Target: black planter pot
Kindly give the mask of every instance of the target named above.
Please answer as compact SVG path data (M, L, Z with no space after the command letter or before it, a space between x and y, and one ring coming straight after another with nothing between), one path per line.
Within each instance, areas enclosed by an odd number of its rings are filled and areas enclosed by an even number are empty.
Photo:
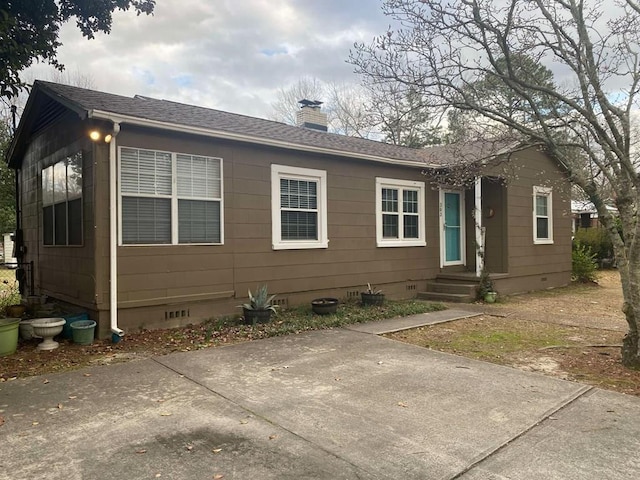
M363 305L383 305L385 297L385 295L380 293L377 294L361 292L361 299Z
M319 298L321 299L316 299L311 302L313 312L319 315L323 315L332 314L336 313L339 300L335 298Z
M265 323L269 322L271 318L272 310L249 310L243 307L243 313L245 324L249 325L253 325Z

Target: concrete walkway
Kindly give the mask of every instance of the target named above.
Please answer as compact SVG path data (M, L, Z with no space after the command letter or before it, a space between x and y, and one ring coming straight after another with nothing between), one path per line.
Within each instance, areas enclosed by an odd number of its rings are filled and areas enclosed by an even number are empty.
M446 310L413 315L404 317L400 317L365 323L354 324L346 326L347 329L359 332L379 335L430 325L441 323L482 315L482 312L474 312L462 309L451 308Z
M0 383L0 415L5 419L0 428L0 479L339 479L522 479L526 480L591 479L636 479L640 468L640 399L535 374L424 349L358 331L343 329L305 333L73 372Z

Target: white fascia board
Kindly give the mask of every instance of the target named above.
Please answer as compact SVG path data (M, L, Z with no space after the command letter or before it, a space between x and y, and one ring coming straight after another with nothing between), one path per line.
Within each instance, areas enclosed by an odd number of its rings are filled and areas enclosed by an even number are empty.
M171 123L118 114L97 110L91 110L87 113L89 118L101 119L123 124L127 124L160 129L209 137L282 148L293 150L342 156L352 158L372 161L381 163L419 168L442 168L442 166L428 163L420 164L415 162L395 159L366 154L358 154L335 149L302 145L284 141L208 129L204 128Z

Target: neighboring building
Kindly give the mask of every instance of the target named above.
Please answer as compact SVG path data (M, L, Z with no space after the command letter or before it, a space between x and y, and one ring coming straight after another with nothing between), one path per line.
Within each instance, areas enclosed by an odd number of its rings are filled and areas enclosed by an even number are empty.
M17 260L14 255L15 255L14 234L12 233L5 233L1 235L3 239L1 247L2 249L2 262L11 268L17 268Z
M417 150L324 132L318 106L303 107L302 122L317 128L300 127L183 104L137 96L131 98L39 81L35 82L8 156L9 165L19 172L19 261L34 261L35 292L87 309L99 323L100 332L175 326L235 312L249 289L265 282L283 304L305 303L318 296L353 297L369 282L384 290L389 297L408 298L426 290L448 290L441 285L476 277L484 260L502 294L561 286L570 282L571 264L570 190L559 165L539 148L518 149L486 142ZM482 176L469 188L434 186L435 179L464 162L483 163ZM475 248L487 238L484 255ZM307 107L312 115L310 122L303 119Z
M585 228L600 227L600 224L597 211L593 203L587 200L571 200L571 206L573 225L573 232L574 232L581 228ZM617 215L617 209L612 206L607 206L608 211Z

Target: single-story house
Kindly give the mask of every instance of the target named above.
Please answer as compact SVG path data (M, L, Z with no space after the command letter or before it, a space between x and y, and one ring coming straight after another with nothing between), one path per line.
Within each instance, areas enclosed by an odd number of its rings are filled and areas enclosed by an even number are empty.
M31 291L86 309L99 323L100 335L142 328L172 327L238 311L249 290L266 283L281 305L299 304L318 297L356 298L369 282L393 298L410 298L424 291L437 298L464 298L455 286L477 278L483 264L494 278L498 292L506 294L569 284L571 269L571 218L570 189L560 165L539 147L487 142L422 149L413 149L326 132L326 118L314 102L301 108L298 126L141 96L127 97L36 80L6 159L17 172L19 190L17 252L20 263L33 262ZM457 181L464 164L482 166L471 183Z

